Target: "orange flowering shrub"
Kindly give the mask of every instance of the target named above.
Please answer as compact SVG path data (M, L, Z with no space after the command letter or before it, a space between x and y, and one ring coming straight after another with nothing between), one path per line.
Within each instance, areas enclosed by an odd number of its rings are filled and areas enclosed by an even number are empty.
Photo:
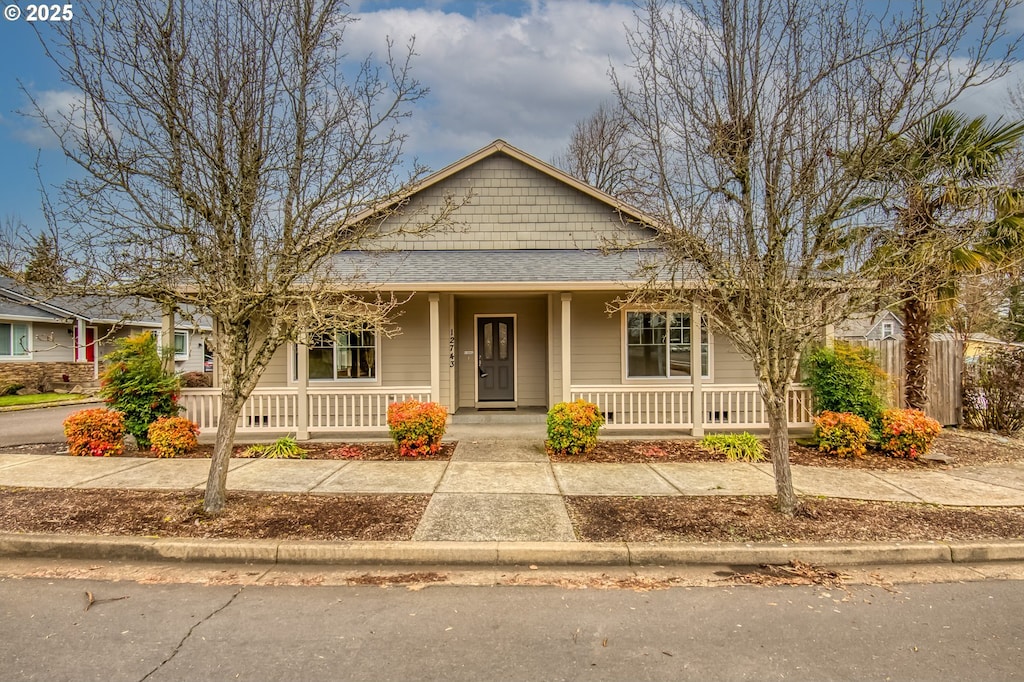
M389 404L387 419L390 434L403 456L413 457L434 454L440 450L442 438L446 428L447 410L437 403L408 400Z
M883 412L881 418L882 425L881 430L880 447L885 454L894 457L914 459L928 452L932 444L941 431L941 425L935 420L925 415L922 411L914 409L891 409Z
M547 438L545 445L548 452L554 454L570 455L583 454L595 446L598 439L598 430L605 423L605 419L595 404L580 399L572 402L559 402L551 408L547 416Z
M103 408L81 410L68 416L63 423L63 428L71 455L80 456L108 456L122 454L124 447L124 420L121 413Z
M149 426L148 435L151 449L160 457L172 457L185 454L195 449L198 444L199 425L184 417L161 417Z
M815 437L818 441L818 449L823 452L841 457L862 457L866 452L866 444L869 436L870 428L868 423L864 418L852 413L823 411L814 420Z

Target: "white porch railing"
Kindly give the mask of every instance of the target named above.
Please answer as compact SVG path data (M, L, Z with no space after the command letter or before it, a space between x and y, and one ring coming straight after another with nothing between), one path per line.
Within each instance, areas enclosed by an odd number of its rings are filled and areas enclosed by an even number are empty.
M637 386L572 386L571 391L572 400L582 399L595 403L606 418L606 429L621 430L651 428L692 428L694 424L692 406L696 397L701 406L699 415L703 427L713 429L767 428L768 424L763 402L756 385L721 385L709 384L703 386L699 396L693 396L692 387L686 386L672 388ZM811 389L800 385L794 385L788 397L789 426L793 427L810 426L813 417Z
M692 428L691 403L692 387L686 386L669 388L657 387L609 386L572 386L571 393L573 400L581 399L596 404L605 417L607 429L672 428Z
M262 388L254 390L244 405L238 421L237 431L241 433L280 431L298 432L300 423L308 424L308 429L324 432L353 432L387 430L387 408L389 404L409 399L430 400L430 387L321 388L312 386L307 389L307 398L304 405L300 405L297 387ZM220 390L215 388L183 389L180 403L184 408L183 415L197 423L202 432L216 431L221 415ZM300 411L300 407L306 408L304 416Z

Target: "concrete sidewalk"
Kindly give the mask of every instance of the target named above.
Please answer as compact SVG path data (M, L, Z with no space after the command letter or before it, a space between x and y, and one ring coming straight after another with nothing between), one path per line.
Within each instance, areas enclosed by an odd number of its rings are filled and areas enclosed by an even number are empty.
M327 543L303 553L310 562L342 555L356 562L386 558L403 563L434 560L460 562L496 559L502 554L532 563L549 559L556 563L635 562L638 556L660 557L662 562L693 561L699 547L660 543L643 549L623 543L610 546L576 542L564 501L564 496L759 496L775 494L770 464L717 463L582 464L551 463L542 448L543 436L524 438L520 428L517 437L482 438L478 431L463 433L451 462L382 462L303 460L231 460L227 484L230 491L326 494L424 494L432 497L410 543ZM794 482L800 495L958 506L1024 506L1024 464L959 469L885 472L793 466ZM209 469L209 460L170 460L0 454L0 486L165 489L203 489ZM204 546L239 552L238 560L252 560L269 552L277 562L293 543L205 542ZM889 549L904 560L955 560L948 544L897 544ZM165 548L188 547L194 557L203 541L168 541L102 539L92 547L134 545L137 552L152 552L155 541ZM836 562L878 558L880 546L856 544L852 547L826 546ZM794 548L747 545L735 549L756 564L755 557L794 556ZM996 544L981 554L1024 559L1024 543ZM64 553L81 540L43 537L40 546ZM0 538L0 555L28 539ZM962 556L979 556L979 544L969 544L974 550ZM822 558L807 545L800 551ZM524 555L515 546L528 548Z

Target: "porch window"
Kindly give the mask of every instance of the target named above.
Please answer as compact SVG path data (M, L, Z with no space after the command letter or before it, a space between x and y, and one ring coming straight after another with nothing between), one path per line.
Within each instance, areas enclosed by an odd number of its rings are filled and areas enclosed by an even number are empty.
M376 378L376 333L371 329L363 328L358 330L348 330L338 331L332 334L321 334L314 336L308 348L309 380L331 380L360 379L371 380Z
M687 312L660 311L656 312L626 312L627 378L689 378L691 374L691 315ZM700 352L702 377L710 378L710 340L706 320L702 316L700 327Z
M174 348L175 360L187 360L189 356L188 331L174 331Z
M0 358L28 357L29 353L29 325L25 324L11 323L0 323Z

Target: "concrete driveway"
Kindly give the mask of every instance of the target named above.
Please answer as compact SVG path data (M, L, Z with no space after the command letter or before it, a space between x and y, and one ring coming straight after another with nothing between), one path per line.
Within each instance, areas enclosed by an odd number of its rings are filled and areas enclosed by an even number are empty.
M4 412L0 412L0 446L20 445L24 444L64 442L64 437L62 423L67 416L75 412L93 407L101 407L102 403L50 407Z

